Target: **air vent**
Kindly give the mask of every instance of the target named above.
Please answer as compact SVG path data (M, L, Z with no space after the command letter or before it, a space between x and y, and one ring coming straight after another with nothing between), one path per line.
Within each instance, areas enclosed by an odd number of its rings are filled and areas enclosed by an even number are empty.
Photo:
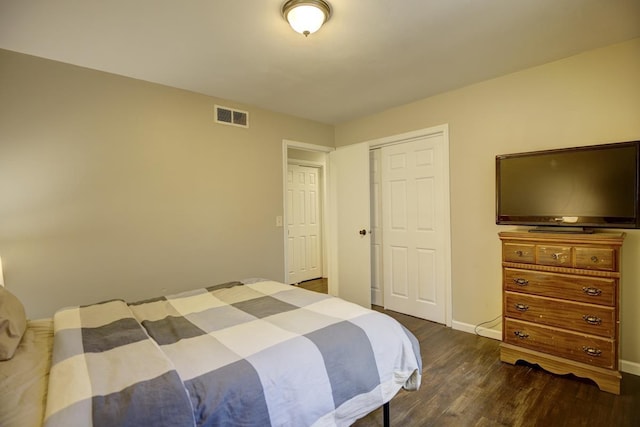
M248 112L229 108L223 106L215 105L215 122L225 124L241 127L248 128Z

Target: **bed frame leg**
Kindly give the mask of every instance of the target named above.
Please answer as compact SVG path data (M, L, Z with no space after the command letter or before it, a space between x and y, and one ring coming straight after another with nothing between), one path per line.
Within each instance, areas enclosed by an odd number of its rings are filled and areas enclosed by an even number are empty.
M389 404L390 406L389 402L388 402L383 405L383 423L384 427L390 427L390 419L389 408L390 410Z

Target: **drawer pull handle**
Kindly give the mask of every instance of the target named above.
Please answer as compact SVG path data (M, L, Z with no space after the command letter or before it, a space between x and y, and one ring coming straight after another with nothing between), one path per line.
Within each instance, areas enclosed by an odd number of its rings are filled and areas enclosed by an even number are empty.
M602 294L602 290L598 288L588 287L583 287L582 289L584 293L590 296L599 296Z
M519 278L514 278L513 280L516 285L523 286L527 286L529 282L527 279Z
M592 262L597 263L598 261L598 257L594 255L595 256L591 256L591 258L590 258Z
M564 262L565 258L565 255L561 252L559 253L553 253L551 254L551 258L556 261L563 262Z
M514 335L520 339L525 339L529 337L530 336L526 333L518 330L519 331L514 331Z
M583 346L583 351L590 356L597 357L601 356L602 352L600 349L595 348L591 347Z
M594 325L601 325L602 321L602 319L596 316L590 315L584 315L583 318L583 320L589 324Z
M524 254L525 253L521 250L516 250L515 253L518 257L522 257Z
M516 303L515 305L515 309L521 312L524 312L528 310L529 308L530 307L526 305L521 303Z

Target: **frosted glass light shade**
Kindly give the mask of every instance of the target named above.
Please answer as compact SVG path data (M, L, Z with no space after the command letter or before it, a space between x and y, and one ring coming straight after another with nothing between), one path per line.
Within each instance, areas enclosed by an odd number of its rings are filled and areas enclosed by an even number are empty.
M329 19L331 10L329 4L322 0L290 0L283 5L283 15L295 31L306 36L315 32Z
M307 35L316 32L322 25L324 23L325 17L324 13L319 9L314 6L306 5L302 5L292 9L287 15L287 19L293 29L298 33Z

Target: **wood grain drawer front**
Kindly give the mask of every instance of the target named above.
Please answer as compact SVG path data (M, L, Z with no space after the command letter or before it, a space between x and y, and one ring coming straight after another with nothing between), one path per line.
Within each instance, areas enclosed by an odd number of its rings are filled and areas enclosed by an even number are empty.
M572 267L571 246L550 246L538 245L536 247L537 263L543 265Z
M591 269L613 271L616 265L614 249L607 248L575 247L575 258L576 268L587 269Z
M505 315L512 318L530 322L563 328L609 338L613 338L615 334L615 309L611 307L597 306L589 304L583 304L560 300L544 298L517 293L505 292Z
M600 305L615 306L616 300L616 279L602 278L542 272L508 268L504 268L504 287L505 291L520 292L553 298L557 298Z
M503 243L503 253L504 261L510 262L523 263L535 263L535 245L531 244L511 243Z
M610 369L617 368L615 361L615 341L608 339L553 328L505 318L505 342L522 347L597 366Z

